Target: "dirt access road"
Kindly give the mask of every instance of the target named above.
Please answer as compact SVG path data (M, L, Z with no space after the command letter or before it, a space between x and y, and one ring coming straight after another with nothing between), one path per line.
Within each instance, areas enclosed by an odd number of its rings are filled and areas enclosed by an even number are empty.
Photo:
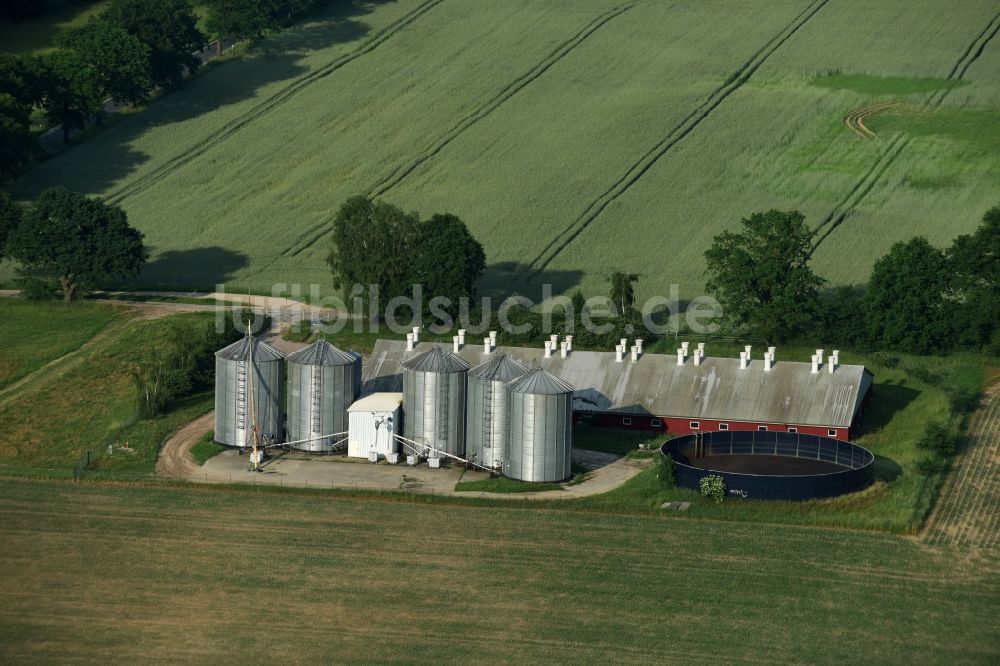
M170 437L161 449L156 468L157 476L206 483L252 483L299 487L389 490L466 497L531 500L562 500L602 494L618 487L654 463L654 459L630 460L611 454L574 449L574 461L593 470L585 481L556 491L546 491L522 493L456 492L453 487L459 479L466 481L488 478L485 472L464 472L456 466L433 471L424 464L413 468L404 465L371 464L346 462L341 458L291 455L277 457L266 464L264 473L253 473L246 470L246 458L229 451L213 458L200 468L190 456L189 449L214 425L214 411L193 421Z

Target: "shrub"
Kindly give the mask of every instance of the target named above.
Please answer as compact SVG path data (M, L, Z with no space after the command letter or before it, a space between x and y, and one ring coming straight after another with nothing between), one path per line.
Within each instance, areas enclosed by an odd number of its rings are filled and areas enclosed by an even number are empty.
M700 479L700 491L702 495L713 500L717 503L721 503L725 496L725 486L723 478L717 475L708 475Z
M672 489L676 487L676 477L674 461L670 454L665 456L661 456L657 476L662 486L667 489Z
M928 423L924 433L918 441L917 446L922 449L931 451L943 457L948 457L953 455L958 451L960 443L960 438L944 423L936 421Z
M52 300L56 298L58 290L58 286L55 281L38 278L23 278L18 280L18 285L21 290L21 296L27 300L34 301Z
M917 461L915 465L916 470L922 475L929 476L943 472L947 465L947 461L939 457L931 455L923 458Z
M300 319L289 326L282 336L285 340L293 342L306 342L312 334L312 330L311 321L304 319Z
M949 402L952 412L956 415L963 415L971 413L977 408L979 401L979 392L965 387L955 387L948 391Z

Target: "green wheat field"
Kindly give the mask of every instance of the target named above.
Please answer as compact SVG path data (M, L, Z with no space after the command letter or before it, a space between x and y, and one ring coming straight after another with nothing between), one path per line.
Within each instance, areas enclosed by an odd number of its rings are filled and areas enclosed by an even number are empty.
M233 288L269 292L273 283L331 283L324 258L329 248L329 220L346 196L369 193L425 215L446 211L461 215L484 245L489 259L482 292L536 295L543 281L562 291L605 292L607 275L618 269L642 274L639 296L662 294L674 282L685 296L698 294L704 282L702 255L713 236L757 210L798 208L818 231L814 262L819 273L835 284L865 283L871 265L893 242L923 233L939 246L975 228L984 210L1000 201L1000 9L994 0L888 0L665 1L547 0L402 0L349 4L267 40L241 58L213 66L190 83L35 168L15 184L15 195L25 199L57 183L120 203L145 235L154 255L138 286L205 289L225 280ZM844 117L873 104L887 107L863 119L872 137L849 128Z

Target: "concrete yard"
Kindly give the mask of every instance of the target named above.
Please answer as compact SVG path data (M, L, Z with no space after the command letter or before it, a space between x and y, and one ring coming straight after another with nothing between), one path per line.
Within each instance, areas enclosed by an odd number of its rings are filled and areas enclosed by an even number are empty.
M383 461L377 464L340 455L312 455L296 452L280 453L265 462L263 472L248 471L249 457L229 449L198 466L190 456L190 447L214 426L214 412L210 412L193 421L170 437L161 449L156 468L157 477L205 483L220 483L263 484L296 487L329 488L443 494L467 497L562 500L604 493L621 485L653 463L652 459L632 460L606 453L574 449L573 458L576 463L593 471L583 482L557 490L510 494L485 492L455 492L454 487L460 481L474 481L488 478L488 473L464 469L459 465L450 465L437 469L430 469L425 461L414 468L405 464L391 465Z

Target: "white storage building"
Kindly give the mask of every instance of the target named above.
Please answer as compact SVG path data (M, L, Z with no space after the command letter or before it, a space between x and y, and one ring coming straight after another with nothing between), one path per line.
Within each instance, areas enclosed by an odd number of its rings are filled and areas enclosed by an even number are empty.
M348 435L348 457L369 458L371 452L376 452L380 458L399 451L394 435L401 432L401 408L404 394L396 392L390 393L383 392L370 394L354 402L348 409L349 430Z

